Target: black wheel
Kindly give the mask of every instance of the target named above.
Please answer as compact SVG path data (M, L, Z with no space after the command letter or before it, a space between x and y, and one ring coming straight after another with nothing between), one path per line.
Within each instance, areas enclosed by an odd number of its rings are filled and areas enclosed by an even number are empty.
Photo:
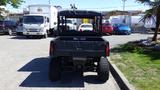
M57 58L52 58L50 62L49 69L49 79L52 81L56 81L60 80L61 74L61 63L60 59L56 57Z
M8 33L10 36L14 34L13 33L11 29L8 29Z
M43 37L45 38L49 37L48 36L47 32L46 35L45 33Z
M130 35L132 33L128 31L127 35Z
M109 33L109 35L113 35L113 33Z
M25 38L30 39L30 36L28 35L25 36L27 37Z
M118 35L118 31L114 30L113 33L114 35Z
M97 71L99 80L103 82L106 82L109 78L109 64L107 58L102 57L102 59L101 57L98 63Z
M129 32L127 31L124 32L125 35L129 35Z

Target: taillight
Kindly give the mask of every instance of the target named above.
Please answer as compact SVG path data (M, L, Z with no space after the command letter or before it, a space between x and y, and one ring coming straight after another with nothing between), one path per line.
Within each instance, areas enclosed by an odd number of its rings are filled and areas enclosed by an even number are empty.
M55 49L55 45L52 41L50 44L49 55L51 56L53 53Z
M79 30L82 32L82 29Z
M105 47L105 51L107 57L108 56L110 55L110 47L108 42Z

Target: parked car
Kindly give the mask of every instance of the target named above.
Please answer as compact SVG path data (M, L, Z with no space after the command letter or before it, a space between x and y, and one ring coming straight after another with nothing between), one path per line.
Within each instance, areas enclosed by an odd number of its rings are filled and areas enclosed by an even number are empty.
M17 22L16 35L23 35L23 18L22 17L18 19L20 20Z
M131 33L131 29L128 25L124 24L115 24L113 25L114 33L115 34L121 34L130 35Z
M78 31L93 31L93 25L89 23L84 23L80 25L78 29Z
M110 34L110 36L113 32L113 28L111 24L109 23L103 23L102 26L102 33L105 34Z
M16 24L17 25L15 21L6 20L2 20L1 22L0 20L0 33L2 33L12 35L14 32L15 34L16 26L17 28Z

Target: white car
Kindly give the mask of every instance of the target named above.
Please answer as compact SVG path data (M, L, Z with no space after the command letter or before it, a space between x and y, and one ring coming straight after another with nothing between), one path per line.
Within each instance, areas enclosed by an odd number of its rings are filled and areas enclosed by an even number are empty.
M78 29L78 31L93 31L93 25L89 23L84 23L80 25Z

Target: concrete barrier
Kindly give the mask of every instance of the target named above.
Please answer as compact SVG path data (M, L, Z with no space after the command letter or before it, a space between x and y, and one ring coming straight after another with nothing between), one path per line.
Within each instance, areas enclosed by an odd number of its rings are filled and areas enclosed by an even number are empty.
M125 77L122 72L118 69L116 65L111 63L111 61L109 61L110 71L112 75L117 83L121 90L135 90L135 89L129 82Z

